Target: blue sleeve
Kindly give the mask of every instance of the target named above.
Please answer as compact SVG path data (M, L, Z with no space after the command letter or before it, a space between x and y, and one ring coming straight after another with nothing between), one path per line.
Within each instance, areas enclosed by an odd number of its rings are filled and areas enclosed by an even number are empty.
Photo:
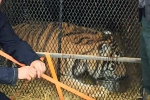
M18 69L17 68L7 67L0 67L0 84L14 85L16 84L18 77Z
M3 50L7 53L12 56L17 60L22 63L27 64L25 65L30 65L31 62L35 60L39 59L38 55L35 53L29 44L18 37L14 32L11 26L7 23L5 15L1 12L0 13L0 44Z
M5 52L12 56L17 60L22 63L27 64L25 65L30 65L31 62L35 60L38 60L39 58L38 56L33 50L29 44L18 37L14 32L11 26L7 23L5 15L1 12L0 13L0 45ZM8 84L12 85L16 83L18 78L18 70L17 68L7 67L0 67L0 83L3 84Z

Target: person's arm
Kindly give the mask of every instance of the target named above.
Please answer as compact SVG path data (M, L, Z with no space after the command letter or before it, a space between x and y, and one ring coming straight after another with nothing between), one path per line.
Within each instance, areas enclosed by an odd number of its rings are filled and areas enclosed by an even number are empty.
M18 72L13 70L13 68L9 68L5 67L1 68L0 71L6 70L6 74L2 73L6 76L5 80L3 76L1 76L1 71L0 74L0 83L11 84L15 84L15 82L17 82L12 80L21 79L25 79L29 80L34 79L37 75L39 79L41 76L45 71L46 70L45 65L44 63L40 61L38 55L34 52L29 44L18 37L14 32L11 26L7 23L5 15L1 12L0 13L0 44L3 50L7 53L12 56L17 60L22 63L27 64L25 65L30 65L30 67L28 66L29 67L18 68ZM15 74L15 77L10 77L13 76L14 76ZM17 75L18 73L18 77ZM9 74L10 73L12 74Z
M18 69L17 68L7 67L0 67L0 84L4 84L11 85L17 84L16 83L18 79Z
M33 62L35 60L39 60L39 59L38 55L34 52L29 44L18 37L14 32L11 26L7 23L5 15L1 12L0 13L0 44L3 50L7 53L12 56L17 60L22 63L27 64L25 65L30 65L32 61Z

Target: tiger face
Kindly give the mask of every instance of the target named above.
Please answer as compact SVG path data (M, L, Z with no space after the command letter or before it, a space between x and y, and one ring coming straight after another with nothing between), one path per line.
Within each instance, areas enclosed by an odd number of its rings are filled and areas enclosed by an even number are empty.
M83 76L84 73L88 72L88 74L94 78L94 79L98 81L98 80L113 81L117 81L123 79L125 76L126 78L126 69L123 63L122 62L112 61L99 61L85 60L81 60L77 59L79 60L75 60L73 65L72 66L72 73L75 78L79 78ZM110 32L108 32L110 33L105 35L110 35L111 41L111 42L106 41L98 45L98 47L91 52L98 52L99 57L100 56L111 57L119 57L123 56L123 54L119 48L117 43L112 39Z

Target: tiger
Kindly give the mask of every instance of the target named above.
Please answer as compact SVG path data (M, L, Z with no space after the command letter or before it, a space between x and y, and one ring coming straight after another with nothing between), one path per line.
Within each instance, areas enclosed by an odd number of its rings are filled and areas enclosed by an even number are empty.
M105 31L101 32L87 27L74 25L66 22L62 22L60 28L60 23L58 22L52 22L48 23L44 22L39 24L40 23L24 23L13 26L12 27L17 35L22 39L31 45L33 49L37 52L43 52L58 53L59 49L60 49L61 53L66 54L72 54L91 55L98 56L115 57L119 57L123 56L121 50L117 44L117 43L114 38L112 33L109 31ZM66 84L70 85L71 81L76 83L70 86L81 91L89 95L96 96L101 94L99 90L105 90L107 95L111 90L107 88L108 87L102 84L99 84L99 80L106 80L110 81L111 80L116 81L126 76L126 68L123 63L119 62L111 61L89 60L74 59L70 58L71 59L61 59L60 73L61 75L60 81ZM84 76L85 73L90 76L94 82L95 83L90 85L88 84L83 84L78 78ZM61 48L58 47L60 46L57 39L61 39L61 44ZM83 91L81 90L88 87L90 89L87 91ZM54 62L54 63L55 68L58 64ZM57 63L58 59L53 58Z

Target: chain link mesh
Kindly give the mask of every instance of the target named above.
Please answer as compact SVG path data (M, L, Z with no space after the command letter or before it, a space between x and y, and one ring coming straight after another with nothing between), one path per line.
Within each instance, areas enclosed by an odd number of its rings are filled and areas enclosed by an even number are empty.
M138 2L137 0L70 0L3 0L1 10L7 15L8 21L16 32L16 34L26 41L32 46L35 51L40 52L62 53L71 54L94 55L100 56L121 57L139 57L139 43L140 25L138 22L138 12L137 8ZM87 60L57 58L53 58L53 62L55 66L56 71L60 81L65 84L69 86L98 100L135 100L141 98L141 69L140 64L132 63L119 62L109 61ZM21 93L17 98L17 100L60 100L58 95L54 84L50 83L45 80L41 79L36 79L29 84ZM3 85L0 85L0 90L7 94L10 97L14 95L19 89L23 85L24 81L19 81L15 87ZM81 100L83 99L73 94L63 90L63 94L66 100ZM8 63L4 58L0 58L1 59L0 66L11 66L11 63ZM48 69L46 72L47 75L52 76L51 75ZM47 66L47 62L45 61L45 62ZM16 66L13 64L14 68Z

